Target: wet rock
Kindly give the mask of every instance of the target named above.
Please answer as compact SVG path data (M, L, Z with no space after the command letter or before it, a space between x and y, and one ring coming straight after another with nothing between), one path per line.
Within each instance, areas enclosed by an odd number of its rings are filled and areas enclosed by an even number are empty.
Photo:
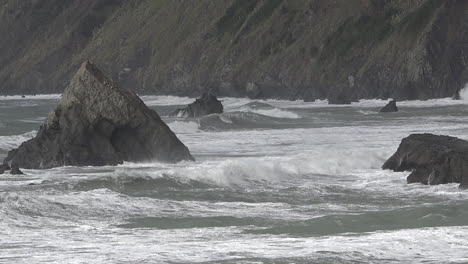
M156 112L149 109L134 92L117 86L111 81L97 68L88 61L83 63L64 92L63 96L54 112L50 113L46 121L40 128L35 138L22 143L20 147L9 152L4 163L30 169L48 168L62 166L95 166L120 164L124 161L143 161L158 160L166 162L177 162L183 160L194 160L187 148L160 118Z
M396 100L392 100L380 110L381 113L396 112L398 112L398 109L396 104Z
M13 175L22 175L24 174L17 165L15 165L11 167L11 169L10 173Z
M420 183L433 185L450 183L454 182L461 183L460 187L468 186L468 141L448 136L442 136L430 134L413 134L403 139L396 152L383 164L382 168L397 171L412 171L407 180L408 183Z
M204 93L201 98L195 100L196 101L184 108L175 110L170 116L183 117L199 117L211 114L218 114L223 113L223 106L221 102L214 95L210 93Z

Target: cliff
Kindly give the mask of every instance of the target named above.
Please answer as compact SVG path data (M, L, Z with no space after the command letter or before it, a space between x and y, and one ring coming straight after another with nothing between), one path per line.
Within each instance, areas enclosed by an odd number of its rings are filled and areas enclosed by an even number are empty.
M197 96L204 91L210 91L219 95L245 96L248 87L254 87L260 97L293 99L298 98L308 99L346 97L350 99L369 98L425 99L451 96L468 82L468 1L460 0L293 0L209 0L187 1L159 0L36 0L32 1L0 0L0 74L0 94L61 93L83 60L91 59L115 81L142 94L167 94Z

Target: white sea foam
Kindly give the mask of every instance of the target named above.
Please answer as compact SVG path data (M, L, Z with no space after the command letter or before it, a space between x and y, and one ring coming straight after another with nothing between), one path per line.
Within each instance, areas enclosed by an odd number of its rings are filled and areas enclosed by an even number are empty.
M305 175L317 174L324 175L348 175L354 172L366 169L378 169L388 156L388 151L382 151L377 153L362 149L360 150L343 150L339 151L329 150L331 151L323 150L319 152L308 152L294 156L282 157L266 157L244 158L231 159L219 162L214 162L210 161L192 164L186 164L183 168L178 168L173 171L167 172L177 177L195 180L223 186L248 186L253 182L261 182L269 184L285 181L297 180Z
M268 109L254 109L247 107L243 108L241 108L241 111L243 111L255 113L271 117L279 118L296 119L297 119L301 118L301 116L291 111L283 110L278 108Z
M10 150L14 148L16 148L23 142L33 138L37 133L36 129L32 131L20 135L4 136L0 136L0 150Z
M196 99L187 97L169 96L162 96L144 95L146 96L141 96L141 98L147 106L160 106L179 105L186 105L191 103Z
M463 114L468 109L463 105L454 114L451 109L406 109L397 115L378 118L373 113L387 102L382 100L369 100L347 106L353 109L322 109L318 111L295 110L291 108L337 107L318 102L263 100L267 105L251 105L251 111L276 109L304 116L293 122L302 126L287 127L291 120L274 120L283 126L234 130L200 131L197 121L170 120L168 124L192 152L197 161L172 164L152 162L99 167L69 167L46 170L25 170L27 175L19 177L5 174L0 177L0 259L13 263L48 262L66 263L71 262L101 263L112 262L246 262L294 262L298 263L351 262L440 263L440 260L463 263L468 261L466 227L446 227L442 225L462 225L467 211L467 192L459 190L457 184L433 186L406 183L407 172L382 171L379 166L396 150L402 138L412 133L430 132L467 138L468 124ZM227 114L218 116L224 122L237 122L234 118L251 100L229 98L224 101ZM0 137L0 151L15 147L37 133L32 131L22 135ZM136 218L148 218L132 229L120 226L131 222ZM241 115L259 118L256 122L273 120L245 110ZM429 106L428 102L407 102L408 107ZM179 98L170 98L164 105L186 103ZM439 105L450 105L457 101L438 99ZM331 231L323 235L318 235L324 229ZM317 120L318 125L309 121Z
M468 101L468 82L464 87L464 88L459 91L459 95L461 100L466 101Z
M173 132L177 134L181 134L194 133L199 132L199 125L197 122L193 121L175 121L167 124Z
M380 108L386 105L391 99L386 100L378 99L363 99L357 102L353 102L349 105L340 105L328 104L328 100L318 100L311 102L305 102L302 100L296 100L292 101L286 100L280 100L268 99L266 100L256 100L256 101L274 106L275 107L286 108L344 108L349 107L372 108ZM424 108L438 106L464 105L468 104L468 100L463 99L464 98L468 98L468 89L464 88L461 92L461 96L463 100L454 100L451 98L443 98L424 100L405 100L397 102L397 106L408 107L419 107ZM246 98L221 98L226 109L236 109L252 101Z

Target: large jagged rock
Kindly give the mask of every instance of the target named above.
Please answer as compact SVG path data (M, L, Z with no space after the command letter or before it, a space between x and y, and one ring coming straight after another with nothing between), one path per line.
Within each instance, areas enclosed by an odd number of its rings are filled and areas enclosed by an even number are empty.
M461 187L465 188L468 184L468 141L448 136L444 136L429 134L413 134L403 139L395 154L391 157L383 164L382 168L397 171L412 171L407 180L408 184L417 182L430 185L450 183L454 182L461 183Z
M212 94L208 93L204 93L201 98L195 100L196 101L184 108L178 109L171 114L171 116L182 117L199 117L211 114L219 114L223 113L223 106L221 102Z
M41 126L36 137L23 143L18 149L10 151L4 162L12 167L17 166L24 168L47 168L72 165L77 166L86 166L115 165L127 161L141 161L158 160L166 162L177 162L183 160L194 160L187 148L160 118L156 112L148 108L134 92L121 88L105 77L103 73L87 60L81 66L66 89L55 111L49 114L46 123Z
M380 110L381 113L398 112L398 109L396 104L396 100L392 100Z

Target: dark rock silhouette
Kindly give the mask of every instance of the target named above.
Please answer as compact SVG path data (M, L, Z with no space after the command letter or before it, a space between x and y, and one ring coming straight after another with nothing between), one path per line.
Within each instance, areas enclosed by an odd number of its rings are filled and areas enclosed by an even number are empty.
M212 114L218 114L223 113L223 106L221 102L213 95L209 93L204 93L201 98L195 100L196 101L184 108L178 109L171 114L171 116L182 117L198 117L207 115Z
M0 167L0 174L4 174L6 170L10 170L11 168L6 164L1 164Z
M412 171L407 180L408 184L417 182L430 185L452 183L452 182L461 183L460 187L468 186L468 141L448 136L442 136L430 134L413 134L403 139L396 152L383 164L382 168L397 171Z
M396 104L396 100L392 100L380 110L381 113L396 112L398 112L398 109Z
M11 167L11 169L10 173L13 175L23 175L24 173L19 169L18 165L15 165Z
M4 162L12 167L17 166L30 169L47 168L62 166L88 166L115 165L127 161L143 161L158 160L166 162L177 162L183 160L194 160L187 148L160 118L156 112L149 109L133 91L121 88L105 77L103 73L87 60L81 66L66 89L55 111L49 114L46 122L40 128L36 137L21 144L20 148L10 151Z
M352 103L351 99L344 93L338 93L337 95L333 95L329 96L328 100L328 104L346 105L348 105Z

